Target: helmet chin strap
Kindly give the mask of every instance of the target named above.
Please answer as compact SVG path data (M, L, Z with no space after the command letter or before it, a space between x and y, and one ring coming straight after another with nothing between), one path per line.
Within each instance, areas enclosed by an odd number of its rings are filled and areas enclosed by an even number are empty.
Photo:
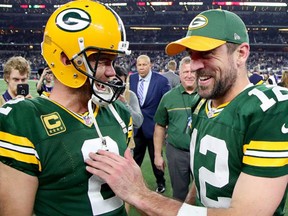
M110 101L113 96L113 92L111 88L107 86L104 88L106 88L105 91L98 91L96 87L90 79L91 86L92 84L93 86L93 93L96 93L91 95L93 96L91 98L93 103L100 106L106 106L110 103L106 102L106 101ZM95 94L96 94L100 95L103 99L107 100L105 101L97 97Z
M106 101L111 101L112 97L113 97L113 93L112 89L108 86L105 86L105 90L98 90L96 86L95 85L95 81L88 77L90 84L92 87L92 89L93 93L91 97L92 101L95 105L103 106L107 106L109 103ZM84 65L86 69L86 72L92 76L94 76L94 73L91 71L87 61L84 55L83 54L82 58ZM81 52L85 49L84 40L83 36L82 38L81 36L78 40L79 47ZM98 95L99 95L99 97L95 96ZM104 99L101 99L102 98Z

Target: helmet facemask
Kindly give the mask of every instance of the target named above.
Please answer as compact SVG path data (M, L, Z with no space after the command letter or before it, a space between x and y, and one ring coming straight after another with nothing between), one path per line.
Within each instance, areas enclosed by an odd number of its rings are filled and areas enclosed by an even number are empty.
M80 48L82 51L74 56L71 60L74 67L81 73L87 76L89 79L92 90L93 95L92 96L92 100L95 104L103 106L111 103L116 100L119 96L125 89L125 83L117 76L107 82L104 82L96 78L97 76L97 69L99 65L99 62L101 55L106 54L111 55L115 55L124 54L124 52L94 47L87 47L83 49L82 42L84 46L84 40L82 37L79 41ZM90 64L91 56L94 58L95 65L93 66ZM88 61L88 57L90 58Z
M129 43L126 39L126 32L122 20L115 11L108 6L96 1L81 1L72 1L58 8L50 17L46 25L42 45L42 54L44 58L56 77L62 84L71 88L79 88L84 85L88 77L93 94L92 98L94 103L101 105L110 103L115 101L124 87L123 82L108 81L109 78L103 80L96 71L103 55L113 55L114 57L118 55L128 55L132 52L128 49ZM88 59L91 54L95 55L93 62L93 68L90 64ZM71 61L69 62L63 62L63 58ZM100 84L104 87L97 88Z

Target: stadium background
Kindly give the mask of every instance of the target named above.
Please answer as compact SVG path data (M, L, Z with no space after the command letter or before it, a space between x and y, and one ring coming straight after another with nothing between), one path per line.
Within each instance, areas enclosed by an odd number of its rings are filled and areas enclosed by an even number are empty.
M189 24L194 17L203 10L220 8L232 11L238 14L246 23L250 38L251 49L251 53L248 64L250 71L256 66L264 73L272 71L280 75L284 67L288 68L288 37L287 0L253 0L247 1L199 0L190 1L178 0L154 0L150 1L142 0L103 0L102 2L112 7L121 17L124 23L127 35L127 39L130 43L131 55L123 59L120 59L116 62L123 65L130 71L135 71L135 59L140 54L147 54L151 57L154 64L153 69L158 70L164 69L167 62L173 58L179 61L182 56L169 57L164 53L164 49L167 43L185 36ZM67 0L0 0L0 23L1 27L0 34L0 76L3 68L3 64L11 55L22 55L31 61L32 70L35 76L39 67L44 67L45 63L40 54L40 44L42 40L44 27L47 20L51 13L60 5L69 1Z
M107 4L113 8L119 14L123 21L126 29L127 39L130 43L130 48L133 52L130 56L117 60L117 63L123 65L130 71L135 71L135 60L139 54L149 54L153 63L153 69L158 70L164 69L167 62L172 59L179 61L182 55L178 55L174 57L169 57L164 53L164 49L167 43L185 36L190 21L199 13L204 10L221 8L237 13L246 23L250 38L251 52L248 63L248 68L251 70L257 66L263 74L272 71L276 73L280 76L283 70L288 68L288 19L287 15L288 11L287 0L252 0L248 1L200 0L189 1L177 0L155 0L151 1L141 0L103 0L102 2ZM69 1L67 0L0 0L0 78L3 76L3 65L8 58L14 55L21 55L28 59L31 63L32 72L31 79L37 79L37 70L45 66L45 63L41 55L41 43L46 21L52 12L60 5ZM154 178L150 166L148 157L146 157L142 168L146 180L152 190L154 186ZM30 90L33 96L37 96L35 89L35 81L30 81ZM0 80L0 93L4 92L6 88L4 81ZM168 188L164 195L171 196L171 189ZM134 216L139 214L132 208L130 215ZM169 184L168 174L166 171L167 184Z

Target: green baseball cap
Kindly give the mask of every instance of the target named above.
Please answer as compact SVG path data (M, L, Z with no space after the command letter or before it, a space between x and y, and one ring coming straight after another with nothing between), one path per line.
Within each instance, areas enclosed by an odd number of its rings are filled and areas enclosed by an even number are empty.
M234 13L225 10L215 9L211 9L203 12L196 16L191 22L188 28L188 31L185 37L176 41L172 42L167 45L165 50L168 55L175 55L186 50L186 48L193 50L200 51L206 51L211 50L228 42L239 44L245 42L249 43L249 38L246 27L244 23L239 16Z

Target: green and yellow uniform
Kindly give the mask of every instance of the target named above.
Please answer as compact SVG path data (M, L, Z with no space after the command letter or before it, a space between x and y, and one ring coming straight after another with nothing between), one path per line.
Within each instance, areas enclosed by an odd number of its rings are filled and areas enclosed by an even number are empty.
M60 105L43 97L39 97L31 100L23 99L12 100L5 104L0 110L0 161L5 164L30 175L38 177L39 185L36 197L34 209L36 215L103 215L107 216L114 215L127 215L123 203L102 180L88 173L85 169L86 165L84 161L90 152L97 152L98 149L103 147L101 140L98 135L92 122L87 113L82 115L71 112ZM96 107L94 114L103 137L106 137L107 144L106 148L110 151L116 152L123 155L128 143L130 133L124 133L120 125L107 107ZM119 115L125 123L127 128L131 129L132 122L129 111L117 100L113 104Z
M262 85L257 86L248 87L229 103L213 108L210 100L202 100L198 105L193 114L192 125L193 129L190 148L191 156L191 168L195 181L198 193L197 204L208 207L225 208L229 207L233 191L237 180L241 172L255 176L272 178L287 175L288 173L288 117L287 113L288 103L288 89L277 86L272 88ZM274 215L283 215L284 199Z
M182 85L179 85L167 92L162 98L160 102L154 117L154 121L161 126L165 126L169 125L167 132L168 136L167 137L167 141L176 148L184 150L189 152L190 138L190 134L186 132L190 130L189 123L192 115L191 108L195 106L199 99L199 95L195 92L191 94L187 93Z

